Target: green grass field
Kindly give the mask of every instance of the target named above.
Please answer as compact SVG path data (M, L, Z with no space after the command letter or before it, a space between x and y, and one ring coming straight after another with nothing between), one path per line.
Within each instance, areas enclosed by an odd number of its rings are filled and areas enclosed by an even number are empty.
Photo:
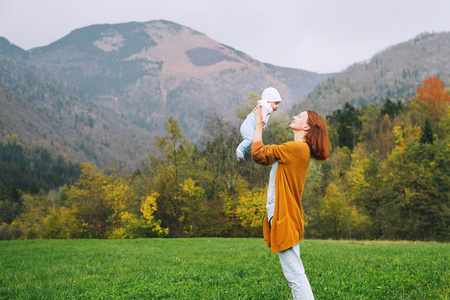
M278 256L265 247L262 239L247 239L198 238L192 239L83 240L46 240L0 241L0 298L5 299L287 299L291 297L290 290L282 274ZM377 242L303 240L300 245L301 256L316 299L448 299L450 292L450 244L413 242Z

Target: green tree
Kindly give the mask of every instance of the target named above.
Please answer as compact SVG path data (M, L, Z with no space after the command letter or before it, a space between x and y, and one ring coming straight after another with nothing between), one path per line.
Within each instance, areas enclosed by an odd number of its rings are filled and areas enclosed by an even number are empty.
M450 215L448 186L450 186L450 171L448 167L450 163L448 152L448 138L444 140L437 140L432 144L422 144L418 142L408 142L394 150L388 160L383 164L380 176L383 183L377 195L381 204L377 218L378 223L382 231L382 237L392 239L429 240L449 240L449 225Z
M380 112L381 116L382 117L386 115L387 115L392 119L402 111L403 107L402 103L399 101L396 102L398 103L395 103L388 98L386 98L386 100L382 107Z
M22 201L21 192L15 188L8 187L4 182L0 186L0 224L3 223L9 224L21 213L22 209Z
M172 116L168 116L168 123L164 124L167 134L161 137L159 136L155 136L156 141L154 145L157 150L163 150L163 163L169 172L172 177L172 181L177 189L179 188L180 180L180 172L186 164L189 157L188 151L190 146L186 139L184 135L181 134L181 130L178 126L177 122Z
M359 138L359 143L362 144L366 152L377 153L377 156L381 159L385 159L390 153L393 147L394 147L392 127L394 120L387 115L381 114L381 108L377 106L370 106L362 107L360 116L361 124L361 130Z
M187 141L178 125L176 120L171 115L168 119L168 123L164 125L166 130L167 134L161 137L156 136L155 148L163 152L161 163L156 180L156 192L160 195L157 199L158 210L157 214L162 222L162 226L169 228L170 232L173 236L193 236L195 229L194 224L197 219L196 215L203 211L202 204L204 189L198 185L197 181L189 177L190 172L195 173L195 164L192 160L194 150Z
M277 111L277 112L273 113L271 117L267 128L264 132L264 142L267 144L275 144L279 145L287 142L292 140L293 136L292 130L289 128L289 124L293 121L285 113Z
M330 141L332 145L332 148L339 147L348 147L351 151L356 144L361 130L360 111L350 104L346 102L343 108L336 111L332 114L327 117L328 124L332 127L337 128L335 132L330 135Z
M329 170L330 166L329 161L321 161L311 160L308 171L302 196L302 202L305 230L305 237L310 238L316 238L321 237L321 219L320 215L321 203L320 199L324 197L326 189L329 183L331 176L326 176L330 174Z
M257 101L261 99L261 97L258 93L250 92L246 100L247 101L242 103L238 106L234 106L233 109L236 115L239 119L244 120L251 111L256 107L257 103Z
M236 146L240 143L240 135L238 129L222 119L222 118L215 114L210 117L206 123L203 139L202 149L199 154L202 159L197 159L195 165L200 168L197 176L199 185L204 189L204 204L201 210L203 216L197 220L198 230L208 236L220 235L223 236L233 236L235 223L233 219L227 216L224 206L227 200L234 197L239 180L241 170L244 166L238 164L235 153ZM244 162L245 168L249 166L249 162Z
M432 144L433 144L434 139L434 135L431 123L429 120L430 119L426 119L424 124L421 128L421 130L420 143L425 144L425 143Z

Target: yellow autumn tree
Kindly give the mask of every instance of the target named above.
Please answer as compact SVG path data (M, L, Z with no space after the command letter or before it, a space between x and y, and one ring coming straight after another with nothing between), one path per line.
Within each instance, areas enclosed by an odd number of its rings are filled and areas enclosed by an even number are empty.
M247 189L242 191L239 196L238 205L236 211L237 216L241 221L242 227L249 229L255 229L262 230L263 222L266 212L267 186L260 188L255 188L252 190Z
M240 225L241 221L238 215L237 211L239 207L240 203L239 199L241 194L249 190L248 183L242 177L237 174L233 174L227 173L225 181L227 185L227 189L220 192L219 196L221 200L224 213L227 219L227 222L233 226Z
M154 213L157 209L157 204L156 200L158 196L157 192L152 194L151 196L146 196L144 200L141 205L141 210L143 218L143 222L145 225L145 227L149 229L160 237L166 237L169 233L169 229L161 227L161 221L154 218Z
M351 203L339 189L337 185L331 182L327 187L325 195L322 200L320 213L323 223L323 233L327 236L332 237L337 239L342 238L352 238L353 233L362 225L366 223L368 218L360 213L355 205Z
M370 186L367 182L365 176L365 172L369 167L370 159L365 155L363 147L357 147L351 155L352 160L350 169L347 174L348 185L353 193L358 193L362 191L366 188Z
M61 239L72 238L78 238L81 224L77 219L73 211L66 207L57 203L52 198L51 194L47 195L43 193L39 193L35 195L23 193L23 200L24 212L20 215L12 222L11 227L12 230L16 231L15 237L22 239L45 238L57 238Z
M108 191L105 187L113 183L115 177L106 175L93 164L88 163L84 163L79 179L67 192L68 202L70 206L75 213L77 217L82 223L82 228L80 233L82 237L103 238L107 238L107 223L108 219L112 214L114 210L113 208L107 200L107 195Z
M41 220L45 217L46 213L45 200L45 193L40 193L35 195L27 194L23 194L23 202L24 212L19 215L11 224L12 228L17 231L18 231L17 236L22 239L27 239L42 238L44 229L43 225Z
M190 178L188 178L180 185L181 189L180 188L181 193L178 194L179 199L178 201L181 206L181 214L179 220L182 227L185 235L190 236L195 235L195 230L194 226L200 222L197 219L204 215L201 213L202 207L202 201L204 193L204 189L196 185L196 182Z
M165 230L159 227L158 221L154 220L152 216L156 209L156 204L151 206L150 196L141 198L130 188L130 184L127 179L121 178L115 175L106 175L93 164L85 163L79 179L75 185L71 186L67 193L68 201L75 212L78 218L82 223L81 235L86 237L105 238L133 238L145 236L151 236L155 229L158 236L164 236ZM141 209L142 217L131 212L130 207L138 202L141 203Z
M414 126L411 124L402 122L400 125L396 126L393 127L393 134L395 143L395 147L393 151L394 152L403 152L408 142L415 142L419 140L420 138L420 127L416 126Z
M50 238L65 239L76 238L78 237L81 224L76 218L73 212L68 207L62 206L52 206L48 211L48 213L43 220L44 227L43 238Z

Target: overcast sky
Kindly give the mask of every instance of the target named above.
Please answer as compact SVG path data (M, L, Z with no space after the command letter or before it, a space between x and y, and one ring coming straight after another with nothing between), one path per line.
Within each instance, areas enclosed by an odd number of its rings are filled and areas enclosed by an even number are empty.
M172 21L199 31L213 39L241 51L262 62L282 66L297 68L322 73L342 71L353 63L368 60L375 54L392 45L409 40L423 32L435 32L450 31L450 0L442 0L280 0L276 1L254 0L83 0L0 0L0 36L7 38L10 42L26 50L36 47L47 45L65 36L75 29L95 24L112 23L122 23L132 21L144 22L161 19Z

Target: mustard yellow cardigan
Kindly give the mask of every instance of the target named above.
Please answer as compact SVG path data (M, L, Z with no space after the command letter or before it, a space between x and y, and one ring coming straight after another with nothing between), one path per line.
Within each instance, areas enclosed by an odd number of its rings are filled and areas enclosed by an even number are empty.
M285 250L294 246L300 241L303 235L304 226L301 199L304 185L310 160L310 150L307 143L295 141L285 143L281 145L265 145L260 141L252 143L252 158L256 163L264 165L271 165L278 159L278 165L275 180L275 208L271 227L266 216L264 220L263 230L266 247L271 247L273 253Z

